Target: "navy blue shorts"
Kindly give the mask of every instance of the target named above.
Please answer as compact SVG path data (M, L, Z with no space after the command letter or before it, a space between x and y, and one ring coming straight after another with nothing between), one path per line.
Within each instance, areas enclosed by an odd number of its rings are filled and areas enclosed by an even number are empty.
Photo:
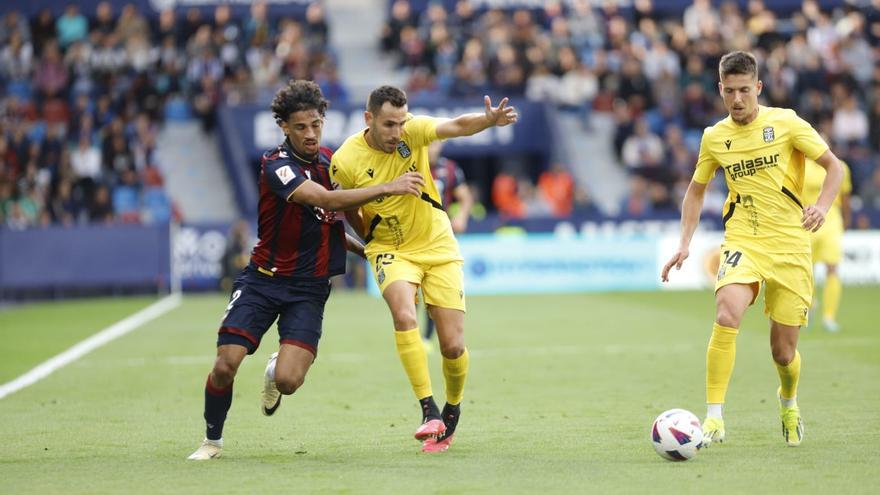
M330 292L330 284L328 279L300 280L265 275L250 266L244 269L233 285L231 297L219 333L217 345L236 344L246 347L249 354L254 354L263 336L277 317L280 343L295 345L308 350L316 355L322 329L324 307Z

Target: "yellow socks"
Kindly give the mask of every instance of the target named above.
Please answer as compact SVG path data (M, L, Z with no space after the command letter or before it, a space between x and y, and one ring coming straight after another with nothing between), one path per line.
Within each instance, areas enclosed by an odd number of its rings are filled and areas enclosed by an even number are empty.
M801 358L799 352L796 350L793 360L788 364L784 366L775 363L780 379L781 386L780 393L782 399L792 399L796 398L801 365Z
M469 354L466 347L464 351L458 358L450 359L443 357L442 364L442 368L446 386L446 402L452 405L458 405L462 401L464 388L469 365Z
M835 274L829 274L825 282L825 286L823 292L822 307L823 319L835 321L842 293L842 286L839 275Z
M404 331L395 331L396 347L402 364L410 382L417 399L419 400L432 395L432 390L427 361L427 355L423 346L421 336L418 328Z
M706 387L707 391L707 404L723 404L730 379L734 366L736 351L736 337L739 329L722 326L716 322L713 326L713 331L708 345L706 361L707 367Z

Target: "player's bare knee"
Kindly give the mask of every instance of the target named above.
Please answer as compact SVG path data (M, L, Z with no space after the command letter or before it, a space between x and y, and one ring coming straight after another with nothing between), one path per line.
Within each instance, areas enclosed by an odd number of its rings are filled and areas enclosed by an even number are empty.
M288 395L292 394L302 386L304 382L304 376L292 376L276 376L275 384L278 391L284 395Z
M730 328L738 328L741 320L741 315L738 315L731 311L727 307L723 306L719 306L716 312L716 318L715 320L719 325Z
M464 353L465 347L463 342L445 343L441 341L440 344L440 348L442 356L447 359L455 359L459 357Z
M215 386L221 387L225 387L232 383L235 377L238 368L232 363L219 357L215 362L212 372L212 381Z
M795 354L795 348L791 348L787 346L771 346L772 357L774 361L781 366L785 366L791 363L794 358Z
M403 311L399 311L392 314L395 329L400 331L413 329L418 327L418 323L415 312Z

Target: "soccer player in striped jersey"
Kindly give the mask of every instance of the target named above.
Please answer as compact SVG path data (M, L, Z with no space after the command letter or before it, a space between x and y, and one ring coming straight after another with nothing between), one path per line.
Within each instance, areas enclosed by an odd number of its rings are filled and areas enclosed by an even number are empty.
M683 200L680 245L661 271L661 280L667 281L671 267L680 268L689 254L689 244L697 226L707 185L718 169L724 173L729 192L724 208L724 237L716 286L716 314L707 352L707 417L703 424L704 446L722 442L726 436L722 410L735 359L735 342L742 316L757 297L762 283L764 287L765 313L770 318L770 346L780 382L778 394L784 441L791 446L799 445L803 436L803 425L796 397L801 365L797 344L800 327L806 324L813 291L810 233L820 229L839 189L843 175L841 164L815 130L792 110L761 106L757 100L762 88L755 57L748 52L727 53L719 63L719 90L729 116L703 132L695 173ZM827 172L814 205L802 203L805 157L814 160Z
M219 457L222 449L222 431L231 402L234 377L245 356L254 353L272 323L278 319L279 351L271 356L265 372L262 400L262 412L269 417L279 408L282 395L292 394L301 386L316 355L321 334L324 306L330 292L330 277L344 273L346 249L364 256L361 243L345 233L341 217L336 212L352 208L377 199L400 195L419 196L425 181L419 173L405 173L369 187L339 191L332 190L329 169L332 152L320 144L327 102L315 82L292 80L276 94L271 109L285 136L284 142L263 154L261 163L258 232L259 241L253 250L249 264L235 281L217 339L217 356L205 386L204 416L207 426L205 439L189 460L205 460Z

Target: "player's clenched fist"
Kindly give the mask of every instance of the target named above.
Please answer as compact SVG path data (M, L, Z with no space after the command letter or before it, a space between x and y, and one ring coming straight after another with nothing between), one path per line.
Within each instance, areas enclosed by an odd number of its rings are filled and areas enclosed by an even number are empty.
M416 196L420 196L422 188L424 187L425 183L423 176L419 173L415 172L408 172L395 179L395 180L387 184L387 194L396 195L402 195L411 194Z

